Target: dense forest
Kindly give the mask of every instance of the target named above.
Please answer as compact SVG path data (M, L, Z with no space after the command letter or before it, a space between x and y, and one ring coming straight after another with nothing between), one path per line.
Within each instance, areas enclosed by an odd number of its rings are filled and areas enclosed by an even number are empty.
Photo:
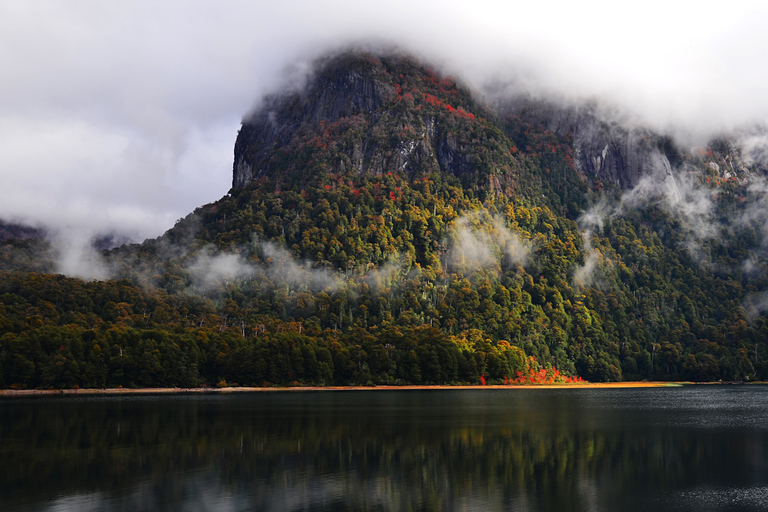
M0 241L0 387L26 388L239 385L454 384L639 380L748 381L768 379L768 326L761 311L766 288L764 188L758 165L734 164L733 148L726 140L683 152L666 138L648 139L647 146L671 163L669 176L624 190L583 170L572 133L558 132L532 117L479 103L466 88L407 57L350 52L321 62L306 91L275 96L244 122L235 149L235 185L225 198L194 211L159 238L101 253L112 279L90 282L55 274L56 250L40 239Z

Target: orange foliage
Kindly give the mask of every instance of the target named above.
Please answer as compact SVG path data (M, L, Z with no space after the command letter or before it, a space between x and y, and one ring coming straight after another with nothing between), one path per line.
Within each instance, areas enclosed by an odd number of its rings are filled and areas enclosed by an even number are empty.
M567 383L585 383L583 379L577 376L569 376L561 374L557 368L552 367L548 368L540 366L534 356L529 356L527 363L527 372L516 372L515 379L507 379L505 376L505 384L544 384Z

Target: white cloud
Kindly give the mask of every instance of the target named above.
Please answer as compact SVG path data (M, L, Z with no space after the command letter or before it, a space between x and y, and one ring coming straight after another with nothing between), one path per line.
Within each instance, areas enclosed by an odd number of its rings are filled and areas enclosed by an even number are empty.
M502 264L527 265L531 255L532 247L530 242L521 238L514 232L508 228L500 217L491 217L484 211L478 213L466 214L455 221L455 228L449 256L450 268L461 268L472 272L485 267L500 270Z

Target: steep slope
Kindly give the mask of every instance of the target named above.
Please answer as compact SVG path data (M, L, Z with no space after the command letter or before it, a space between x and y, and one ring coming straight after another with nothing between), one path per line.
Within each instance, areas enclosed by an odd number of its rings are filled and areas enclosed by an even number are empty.
M594 101L579 103L562 103L519 95L499 100L495 106L511 131L519 133L521 126L532 125L570 139L572 145L575 168L592 180L617 186L622 190L632 189L650 174L661 181L676 171L706 158L705 165L716 172L711 176L721 179L746 179L756 176L765 176L765 160L763 156L765 140L764 131L757 127L722 136L709 142L707 147L680 147L671 136L655 132L627 113ZM704 168L696 172L707 172ZM519 137L512 137L520 143Z
M0 385L192 385L198 383L428 383L563 379L558 371L595 380L643 379L748 380L768 377L767 329L759 293L768 288L763 230L764 196L743 175L724 175L734 158L726 145L684 153L663 137L636 128L617 130L587 111L571 112L543 105L496 110L478 103L467 89L409 57L352 51L321 60L303 87L268 98L245 119L235 145L232 191L220 201L200 207L158 239L108 252L108 263L116 280L97 284L38 274L4 274L0 280Z
M756 371L745 355L751 342L756 364L761 322L746 329L752 334L735 343L722 334L749 316L742 303L763 284L762 274L750 276L750 288L739 268L760 248L752 226L738 226L739 236L723 240L717 218L732 209L747 212L746 181L723 174L729 157L715 148L702 148L695 154L680 152L670 140L640 128L610 127L586 109L558 128L550 118L568 116L549 106L549 115L532 115L521 110L496 113L474 102L470 94L408 58L346 54L324 62L305 91L275 98L243 124L234 161L248 163L251 181L211 208L204 208L178 228L201 224L195 240L220 248L245 247L242 257L266 268L261 278L283 292L278 315L315 321L323 328L426 323L456 337L474 328L494 340L507 340L545 361L595 379L674 375L707 380L727 368L726 378L754 378ZM641 163L631 184L631 191L623 195L619 186L602 193L599 189L613 185L612 178L582 164L586 144L603 144L601 137L638 140L639 154L623 160ZM286 261L307 262L343 282L328 306L299 306L298 295L324 293L309 272L299 284L279 274ZM277 146L262 120L292 119ZM290 252L263 251L267 241ZM592 139L577 134L597 129ZM273 308L276 297L261 295ZM693 290L721 290L718 296ZM375 98L363 100L364 91L371 91ZM713 350L718 365L708 365ZM272 155L265 161L248 155ZM616 142L619 154L627 148Z
M496 192L505 187L514 189L520 176L520 165L511 154L508 142L483 106L475 102L470 93L451 79L442 77L409 57L396 55L377 57L367 53L350 52L321 61L306 88L298 92L269 98L244 121L235 145L233 187L241 188L258 178L273 178L283 182L302 181L331 173L355 176L379 176L389 173L399 174L410 180L437 172L452 174L479 193Z

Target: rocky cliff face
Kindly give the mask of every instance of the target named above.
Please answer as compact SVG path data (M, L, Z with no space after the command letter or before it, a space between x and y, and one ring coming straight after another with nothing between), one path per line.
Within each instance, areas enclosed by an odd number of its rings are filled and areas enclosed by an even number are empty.
M305 90L266 98L263 105L245 119L236 141L233 180L233 187L242 187L257 177L270 173L270 162L276 149L287 146L301 130L312 130L321 123L332 124L343 118L358 115L368 116L381 107L385 97L391 95L391 88L382 78L382 70L376 66L376 62L362 56L349 56L319 63L320 67Z
M288 179L306 179L319 173L359 173L378 174L397 172L411 177L424 173L443 171L468 179L491 168L510 173L516 167L506 148L496 148L481 159L473 157L474 146L493 138L503 138L498 129L480 121L483 111L468 91L408 57L397 55L379 57L363 52L349 52L320 62L302 90L269 98L251 115L244 120L236 142L233 169L233 187L240 188L261 177L278 177Z
M501 100L496 106L508 123L523 122L538 126L563 136L570 136L575 168L590 179L613 184L624 190L635 188L646 175L661 181L675 171L694 172L724 180L735 179L741 181L748 180L754 175L765 175L768 170L768 130L761 127L752 127L728 134L723 134L700 147L681 147L669 136L655 132L624 113L595 102L567 105L520 96Z
M623 189L632 189L645 175L667 175L671 173L672 161L677 162L681 157L669 138L656 134L616 112L610 112L593 103L566 106L525 97L517 97L500 102L498 107L507 117L543 127L562 136L570 135L574 152L574 164L578 170L591 179L614 184Z
M258 109L245 118L235 145L232 187L241 188L261 177L309 176L315 172L370 173L400 172L412 176L422 172L443 171L484 185L484 179L477 180L477 175L492 168L508 183L513 181L517 166L504 147L491 158L474 158L475 146L502 137L476 127L476 116L486 114L469 93L410 58L402 56L377 57L363 52L349 52L320 61L303 89L266 98ZM571 134L576 168L588 177L626 189L634 187L646 173L670 173L669 141L646 130L617 121L608 123L595 106L564 107L518 97L498 105L499 112L543 127L561 135Z
M709 147L679 149L670 137L655 133L629 117L595 102L566 105L523 97L508 98L496 104L493 114L474 100L468 91L405 55L378 56L353 50L318 62L306 85L298 90L269 97L244 120L235 145L233 171L233 188L241 188L262 177L305 180L320 174L336 173L381 174L394 171L411 177L428 172L447 172L476 187L490 186L511 190L519 177L520 161L509 154L510 146L495 119L502 118L507 123L528 123L570 140L575 169L592 182L612 183L624 190L635 188L647 174L660 179L693 163L701 168L715 170L713 178L740 179L750 172L739 157L744 152L735 141L724 140ZM750 134L747 156L754 162L768 161L756 148L766 147L767 137Z
M589 125L575 126L574 146L576 156L575 161L577 168L603 182L616 184L623 189L632 188L638 184L643 176L658 173L671 174L671 168L669 160L648 137L634 131L627 131L596 133L591 132Z
M312 166L322 166L326 172L349 172L366 173L403 172L412 175L422 171L444 171L464 178L484 169L472 156L472 145L489 136L478 137L457 124L470 124L482 111L469 94L406 56L377 57L363 52L349 52L319 62L303 89L266 98L262 105L244 120L235 145L232 186L240 189L259 177L289 176L310 171ZM668 174L678 156L669 140L631 123L624 123L617 115L613 122L595 104L565 107L525 98L514 98L501 103L497 108L505 115L542 126L560 135L571 135L576 169L592 179L615 184L624 189L634 188L647 173ZM507 172L516 166L509 158L496 154L493 162ZM461 116L444 116L446 108L455 114L461 108ZM330 147L334 155L317 154Z

